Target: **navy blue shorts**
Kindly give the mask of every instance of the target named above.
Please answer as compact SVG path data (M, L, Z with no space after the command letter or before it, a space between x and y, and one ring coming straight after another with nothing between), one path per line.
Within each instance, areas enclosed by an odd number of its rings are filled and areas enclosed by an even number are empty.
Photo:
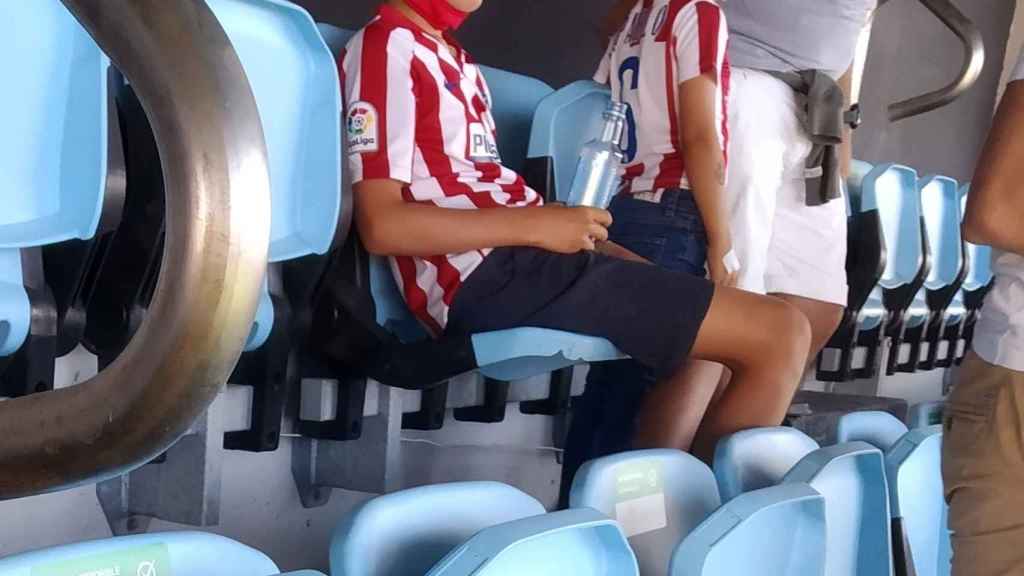
M446 333L457 336L520 327L545 328L605 338L659 377L672 375L687 358L709 308L714 289L712 283L688 273L588 252L566 255L530 248L516 247L495 249L466 280L451 303ZM666 241L661 247L666 254L675 249Z
M635 421L644 396L657 383L656 375L648 368L634 361L625 360L592 365L587 380L587 386L583 397L573 401L573 415L563 460L562 486L559 501L560 507L568 507L568 492L576 472L583 463L592 459L628 450L635 430ZM704 277L707 248L706 234L695 199L688 190L664 191L661 203L652 203L625 196L617 196L610 207L615 222L610 230L610 239L663 268L694 276Z

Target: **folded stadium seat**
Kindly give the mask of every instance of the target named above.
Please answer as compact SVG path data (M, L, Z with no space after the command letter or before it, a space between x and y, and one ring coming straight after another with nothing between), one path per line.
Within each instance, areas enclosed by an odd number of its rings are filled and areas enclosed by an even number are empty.
M292 315L278 263L315 254L325 254L331 247L338 227L344 191L342 186L341 95L336 62L308 13L292 3L275 0L209 0L209 4L235 47L253 90L267 145L270 172L272 215L268 273L253 329L243 355L230 382L254 387L250 430L231 432L225 435L225 448L258 451L277 450L286 388L285 375L291 348Z
M623 358L623 354L605 339L545 329L527 327L474 335L464 340L433 341L409 311L394 280L387 259L368 255L354 232L334 254L314 292L313 322L309 338L319 354L335 364L389 386L413 390L436 390L454 376L476 371L487 379L487 406L455 413L458 419L490 422L502 419L509 382L560 371L575 365ZM549 90L535 79L481 66L491 88L499 140L512 148L503 158L510 166L522 161L515 155L524 150L522 120L530 115L533 104ZM361 408L339 406L337 413L351 415L350 422L301 422L305 436L343 441L359 437ZM320 33L329 40L337 54L351 33L320 23ZM567 404L569 386L558 386L560 398L543 402L561 411ZM345 402L361 405L357 394ZM511 122L520 126L507 129L501 122ZM435 403L443 401L444 393L432 398Z
M908 425L909 429L913 430L930 426L942 424L946 403L943 401L921 403L913 406L909 409L908 420Z
M960 289L965 274L964 259L964 247L961 235L961 206L957 181L947 177L931 175L920 179L918 185L920 192L924 225L931 265L923 286L919 291L907 315L906 326L901 347L892 351L899 356L896 362L896 371L908 373L935 368L947 309Z
M904 318L915 296L923 284L928 271L929 261L922 225L921 203L917 188L917 173L909 168L893 164L881 164L870 169L858 182L859 193L855 197L859 203L859 213L877 212L885 248L884 266L877 284L872 290L857 318L856 349L866 350L864 365L860 367L851 353L848 357L855 367L848 374L854 378L869 378L875 375L878 353L886 336L891 338L894 349L898 349L904 330ZM889 355L889 373L894 369L895 355ZM862 171L866 166L858 165Z
M860 411L846 414L839 419L837 430L837 443L840 444L858 441L867 443L884 452L888 450L909 431L906 425L888 412L872 411Z
M743 493L776 485L804 457L820 448L817 442L799 430L786 427L752 429L739 432L722 439L717 446L714 457L714 472L722 499L727 502Z
M827 533L825 574L832 576L889 575L893 573L893 549L890 534L890 515L889 494L886 482L885 457L879 449L862 442L854 442L816 450L803 459L785 476L783 483L808 484L825 498Z
M667 574L673 552L682 539L721 505L714 475L706 465L687 453L674 450L646 450L623 453L597 459L584 464L575 476L570 493L570 509L592 508L616 520L623 529L636 556L643 576Z
M545 509L536 499L510 486L493 482L462 482L418 487L377 497L356 508L336 529L332 539L330 558L332 576L422 576L454 549L485 528L521 519L545 514Z
M743 574L756 574L760 576L820 576L825 573L826 535L825 500L818 492L804 484L785 484L743 494L727 503L691 532L676 549L671 562L670 576L731 576Z
M173 574L195 576L268 576L280 574L280 570L271 559L261 552L237 542L218 535L194 532L164 532L83 542L25 553L0 559L0 576L60 576L70 574L117 575L132 576L169 576ZM294 576L318 576L318 571L290 572Z
M948 507L945 502L941 470L942 427L937 425L910 431L891 447L887 455L887 472L892 507L893 529L895 534L897 573L921 576L946 576L950 575L952 554L948 518Z
M43 275L41 247L74 239L87 240L93 237L99 225L107 182L109 124L108 77L111 63L59 0L41 0L34 2L9 2L0 7L0 18L8 26L0 38L0 62L8 77L8 89L0 92L0 123L4 128L0 143L0 199L3 205L0 215L0 396L16 396L52 388L58 320L55 299Z
M617 524L595 510L579 509L558 512L515 521L485 529L453 551L427 574L431 576L497 576L527 574L531 576L638 576L637 562Z
M862 211L861 195L864 179L874 167L862 161L855 161L847 182L848 244L846 268L849 288L848 302L841 322L817 359L817 376L820 381L837 382L849 381L854 378L853 368L862 312L869 298L882 276L886 261L886 245L883 235L882 223L876 206Z

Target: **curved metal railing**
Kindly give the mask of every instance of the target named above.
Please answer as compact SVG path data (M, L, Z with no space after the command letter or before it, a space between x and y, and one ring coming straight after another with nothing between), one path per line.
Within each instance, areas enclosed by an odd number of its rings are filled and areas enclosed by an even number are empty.
M203 0L63 0L133 85L153 124L166 182L167 224L163 271L147 318L121 357L95 377L77 386L0 403L0 500L29 495L116 476L144 463L170 446L210 404L231 373L251 327L266 263L270 224L270 195L265 142L255 103L242 66L223 29Z
M918 115L945 106L958 98L975 84L981 74L985 60L985 52L982 36L976 25L970 20L949 0L917 0L930 11L951 31L957 36L963 46L964 58L961 70L951 83L937 90L891 104L888 108L890 121L896 121Z

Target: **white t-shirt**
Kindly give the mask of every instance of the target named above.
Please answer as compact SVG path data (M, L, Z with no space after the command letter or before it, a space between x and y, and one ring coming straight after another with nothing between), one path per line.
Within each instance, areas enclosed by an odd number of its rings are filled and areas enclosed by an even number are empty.
M974 351L987 362L1017 371L1024 372L1024 256L1011 253L995 251L993 257L993 269L995 276L995 285L987 298L975 331ZM1022 53L1010 81L1024 80L1024 53Z

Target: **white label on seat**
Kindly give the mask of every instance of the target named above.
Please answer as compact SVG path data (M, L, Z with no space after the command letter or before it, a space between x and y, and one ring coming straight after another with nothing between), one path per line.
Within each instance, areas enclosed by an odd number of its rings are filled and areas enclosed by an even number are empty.
M627 538L667 527L667 508L660 465L652 462L625 463L616 469L616 495L615 518L621 526Z
M615 512L617 520L621 526L627 538L664 528L667 526L667 520L666 503L664 493L658 493L627 501L617 503Z

